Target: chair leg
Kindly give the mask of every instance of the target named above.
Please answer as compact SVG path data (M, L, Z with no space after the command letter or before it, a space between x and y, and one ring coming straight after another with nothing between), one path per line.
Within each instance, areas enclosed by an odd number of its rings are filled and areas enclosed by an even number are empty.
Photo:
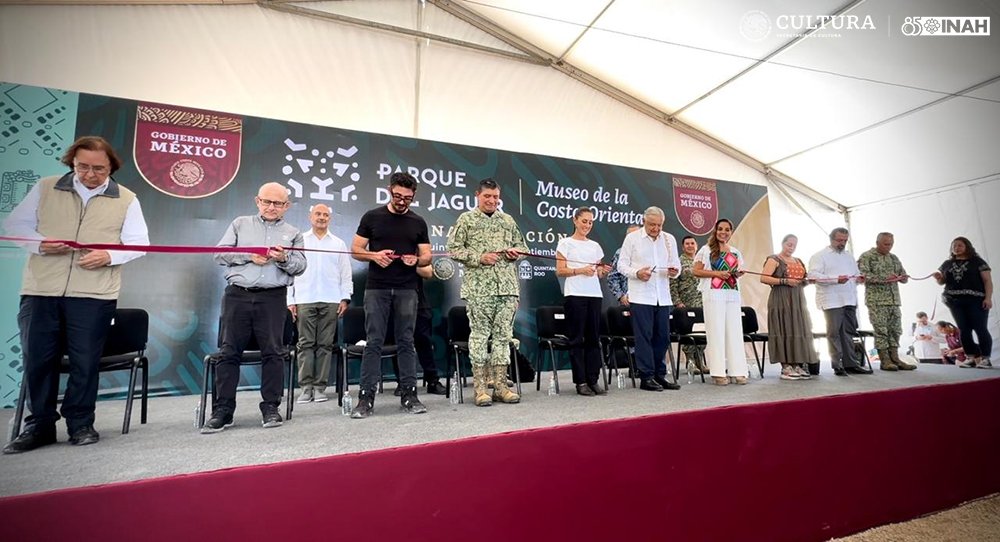
M634 360L634 357L629 349L629 348L626 342L625 351L629 366L629 372L633 386L633 389L637 387L636 381L637 367Z
M541 374L542 370L542 365L544 361L544 355L540 349L538 349L535 354L536 380L536 391L540 391Z
M560 388L558 374L558 367L556 355L554 348L551 342L549 344L550 353L550 357L552 364L552 374L554 378L556 395L560 393Z
M295 355L291 352L285 356L288 367L287 374L287 382L286 415L285 420L291 420L293 415L293 410L295 402L294 398L295 372Z
M465 383L464 381L464 377L461 365L461 359L458 354L458 352L456 349L456 373L457 371L459 385L457 386L459 395L459 403L464 405L464 387Z
M212 380L212 375L214 364L210 356L206 356L204 359L204 371L202 391L200 399L199 408L198 427L200 428L204 426L206 414L206 405L210 382ZM213 394L213 401L214 399L214 392Z
M513 344L509 344L510 352L510 361L513 366L513 375L515 381L516 391L519 396L522 394L519 367L517 360L516 350Z
M148 388L149 390L148 382L149 362L147 357L143 356L140 361L142 373L142 389L140 413L140 424L147 424Z
M138 370L140 361L136 358L133 362L130 372L129 382L124 415L121 433L124 435L129 433L130 423L132 412Z
M675 358L672 351L668 346L667 353L668 361L673 377L673 381L675 384L679 382L679 356Z
M12 439L17 437L20 434L25 404L27 397L27 377L26 372L22 372L22 378L16 408L14 415L14 423Z
M760 376L761 379L763 379L763 359L759 354L756 347L756 342L751 340L750 342Z

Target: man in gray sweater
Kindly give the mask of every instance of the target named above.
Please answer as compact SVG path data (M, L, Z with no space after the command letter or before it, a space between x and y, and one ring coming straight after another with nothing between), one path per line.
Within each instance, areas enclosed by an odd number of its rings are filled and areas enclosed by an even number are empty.
M281 426L282 418L278 411L283 391L282 354L284 325L287 317L286 290L296 276L306 270L306 258L301 251L285 251L284 246L303 248L303 238L298 229L286 223L283 217L289 205L288 192L281 184L272 182L262 185L255 200L260 213L236 218L217 245L229 247L268 247L266 255L253 253L217 253L213 258L226 268L227 286L222 300L221 321L221 358L218 362L215 377L216 392L211 417L201 429L201 433L216 433L233 424L240 364L243 353L252 335L256 338L262 354L261 401L262 424L264 428Z

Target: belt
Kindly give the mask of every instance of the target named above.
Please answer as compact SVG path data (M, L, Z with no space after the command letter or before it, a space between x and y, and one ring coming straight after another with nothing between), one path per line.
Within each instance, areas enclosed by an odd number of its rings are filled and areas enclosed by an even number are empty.
M284 290L288 287L284 286L272 287L245 287L233 284L230 285L230 286L243 291L251 293L256 293L272 291L279 290Z

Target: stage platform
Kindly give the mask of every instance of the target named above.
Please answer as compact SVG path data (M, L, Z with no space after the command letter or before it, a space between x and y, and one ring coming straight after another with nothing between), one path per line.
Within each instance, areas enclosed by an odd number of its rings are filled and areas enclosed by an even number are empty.
M151 398L148 424L140 425L137 404L129 435L119 434L125 401L99 401L95 426L102 436L99 444L77 448L66 443L65 424L59 423L59 443L25 454L0 457L0 497L52 490L345 454L530 429L730 406L974 381L1000 377L1000 370L962 369L953 366L921 365L918 371L890 373L877 371L871 376L836 377L826 364L821 375L808 381L780 381L775 366L766 367L765 379L753 378L748 385L719 387L696 379L688 385L686 373L681 375L682 390L657 393L630 388L619 390L613 386L608 396L590 398L575 395L568 370L560 373L561 396L546 395L547 374L539 392L533 384L524 383L522 404L476 408L470 401L453 407L444 396L420 395L430 412L415 416L399 411L399 398L392 396L391 383L376 399L375 416L360 421L342 416L335 400L295 406L293 418L278 429L261 428L257 392L239 392L235 426L215 435L202 435L193 426L197 396ZM1000 417L1000 396L990 412L970 412L969 416ZM855 412L844 416L904 416L904 412L889 413ZM0 411L2 426L6 428L14 409ZM878 453L868 451L857 460L878 461ZM920 450L894 450L898 454L921 454ZM464 389L466 398L471 400L471 386Z

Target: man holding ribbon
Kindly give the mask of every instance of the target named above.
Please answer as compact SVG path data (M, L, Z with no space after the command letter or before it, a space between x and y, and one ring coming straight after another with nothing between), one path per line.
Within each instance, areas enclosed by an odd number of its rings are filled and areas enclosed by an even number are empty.
M480 182L476 190L477 208L462 214L448 237L447 248L453 259L463 264L465 268L460 294L462 299L466 300L470 324L469 351L473 373L476 406L490 406L492 402L515 403L520 402L520 396L507 386L507 372L510 361L508 346L513 335L512 325L519 299L519 286L516 262L528 249L521 233L513 218L499 209L500 188L494 180L488 178ZM492 396L488 392L487 380L494 381L494 392Z
M200 431L207 434L221 431L233 424L242 355L252 335L256 338L262 355L260 392L262 400L259 406L262 416L262 426L268 428L280 426L284 422L278 411L283 391L282 351L285 322L288 314L286 306L287 288L293 284L293 278L305 272L307 262L303 252L304 242L299 230L282 219L289 205L287 189L279 183L271 182L261 186L255 199L258 214L238 217L231 224L217 246L222 247L267 247L266 254L224 252L214 254L215 261L226 268L227 286L222 300L220 333L222 346L215 376L216 390L211 417ZM298 250L285 250L289 246Z
M426 413L427 408L418 400L416 382L416 367L417 359L414 343L414 330L418 308L417 289L421 280L416 267L431 264L431 252L427 222L410 209L417 187L416 179L410 174L398 172L390 177L389 194L391 198L388 204L366 212L362 217L352 244L352 256L357 260L369 263L368 273L364 298L366 341L362 356L360 391L357 404L352 414L352 418L367 418L373 413L375 392L379 381L382 349L391 317L399 361L402 410L412 414Z
M835 375L839 376L871 374L872 370L863 368L854 356L853 340L857 333L857 297L856 284L865 282L856 262L846 247L850 232L846 228L838 227L831 231L829 236L831 244L811 257L809 264L808 278L814 280L816 285L816 299L818 307L824 311L832 365Z
M905 363L898 357L899 339L902 334L899 283L906 283L909 277L897 256L891 253L894 242L893 233L883 232L877 235L876 246L862 254L858 261L858 268L865 278L865 300L874 332L875 345L879 356L881 371L915 370L916 366Z
M72 170L65 175L42 178L5 220L7 235L40 240L23 244L30 252L23 276L20 320L23 315L24 361L32 415L27 416L25 430L2 450L5 454L20 453L56 442L57 401L61 358L68 354L70 371L61 411L66 420L70 445L86 445L98 442L100 436L93 427L98 386L98 365L120 292L122 264L142 256L144 252L95 250L75 250L62 241L90 244L149 245L148 231L136 194L111 179L123 163L108 141L100 137L86 135L76 140L60 160Z

